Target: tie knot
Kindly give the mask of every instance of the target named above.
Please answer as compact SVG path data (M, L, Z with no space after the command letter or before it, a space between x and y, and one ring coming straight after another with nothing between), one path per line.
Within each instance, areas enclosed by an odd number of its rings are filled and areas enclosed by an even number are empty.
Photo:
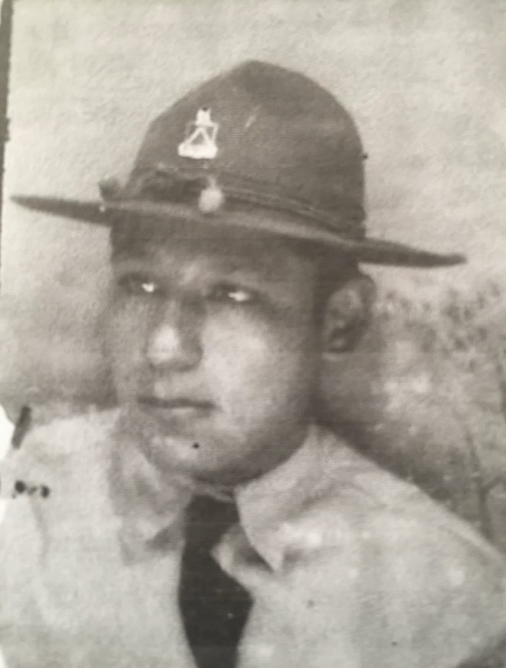
M186 511L186 540L188 546L198 547L204 550L209 550L215 545L228 529L239 521L239 516L236 504L232 501L224 501L205 496L195 496Z

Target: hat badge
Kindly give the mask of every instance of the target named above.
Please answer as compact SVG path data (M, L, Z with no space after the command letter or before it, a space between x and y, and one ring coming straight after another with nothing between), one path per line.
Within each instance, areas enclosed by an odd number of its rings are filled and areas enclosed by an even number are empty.
M206 107L202 107L197 112L195 120L189 123L186 129L186 135L184 139L178 146L178 156L197 160L212 160L217 156L218 148L216 141L219 125L211 119L211 110Z

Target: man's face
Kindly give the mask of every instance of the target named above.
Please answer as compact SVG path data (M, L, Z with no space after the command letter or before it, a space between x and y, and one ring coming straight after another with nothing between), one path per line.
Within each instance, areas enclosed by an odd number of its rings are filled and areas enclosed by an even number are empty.
M234 484L261 474L289 456L303 442L311 415L311 405L317 377L319 341L314 312L315 267L288 248L286 242L248 230L209 226L187 228L175 222L164 229L139 228L139 243L113 259L114 282L108 327L107 342L118 399L142 435L140 445L160 470L188 474L194 478L222 484ZM140 241L149 234L150 242Z

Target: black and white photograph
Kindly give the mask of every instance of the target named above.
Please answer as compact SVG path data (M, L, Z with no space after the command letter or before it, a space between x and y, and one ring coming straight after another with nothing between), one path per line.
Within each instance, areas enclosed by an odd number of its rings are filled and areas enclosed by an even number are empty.
M506 668L506 175L506 3L492 0L3 0L1 12L0 71L2 158L0 305L0 668Z

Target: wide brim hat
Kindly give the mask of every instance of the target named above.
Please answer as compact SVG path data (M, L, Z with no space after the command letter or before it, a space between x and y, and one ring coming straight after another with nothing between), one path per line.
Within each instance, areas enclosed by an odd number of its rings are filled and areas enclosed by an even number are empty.
M446 266L464 262L463 255L437 253L366 235L364 200L364 153L359 135L350 115L335 98L312 80L298 73L264 62L247 62L199 86L177 102L151 124L126 185L110 178L100 184L101 199L89 201L41 196L13 196L14 201L28 208L68 218L106 226L121 225L123 220L181 221L222 226L225 234L228 226L242 226L277 235L321 244L353 256L359 262L418 267Z

